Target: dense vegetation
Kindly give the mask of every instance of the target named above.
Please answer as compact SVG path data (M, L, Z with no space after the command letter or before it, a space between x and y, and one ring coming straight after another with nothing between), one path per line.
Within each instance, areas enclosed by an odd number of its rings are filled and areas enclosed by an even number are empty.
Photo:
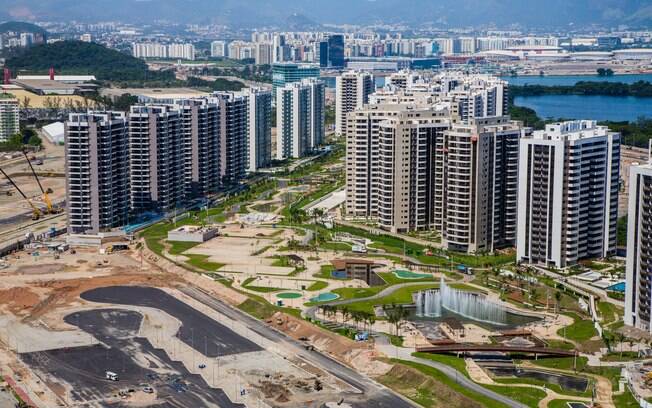
M41 34L47 34L46 30L41 27L37 25L25 22L12 21L8 21L0 24L0 33L14 32L18 32L22 33L24 32L28 33Z
M573 85L558 85L552 86L536 85L510 86L510 96L517 96L561 95L593 95L618 96L652 97L652 83L645 81L640 81L630 84L619 82L597 81L581 81Z
M6 152L7 151L18 151L22 150L25 145L34 147L38 147L42 145L42 141L35 131L29 128L22 128L20 132L15 134L11 136L4 142L0 142L0 151Z
M640 117L634 122L621 121L623 122L607 121L598 122L601 125L608 126L612 131L621 133L622 137L622 143L626 145L647 148L652 135L652 118ZM564 119L562 118L556 118L548 120L541 119L533 109L514 105L511 105L509 112L513 120L518 120L524 122L525 126L529 126L537 130L543 129L546 123L550 123Z
M46 73L51 66L60 74L78 74L95 75L98 80L105 80L118 81L122 80L131 81L174 80L173 72L149 71L144 61L114 50L109 49L98 44L78 41L63 41L50 44L38 45L24 50L18 55L7 59L6 66L16 73Z

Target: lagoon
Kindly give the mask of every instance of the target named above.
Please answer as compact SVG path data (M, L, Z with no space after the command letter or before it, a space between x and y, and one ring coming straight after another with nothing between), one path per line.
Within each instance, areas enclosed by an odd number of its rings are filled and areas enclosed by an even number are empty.
M581 81L596 82L620 82L630 84L639 81L645 81L652 82L652 73L646 74L633 74L606 76L590 75L576 75L528 76L506 77L501 77L511 85L516 85L520 86L525 85L562 86L571 86Z
M606 120L613 121L636 121L640 116L652 117L652 98L604 96L593 95L589 96L581 95L541 95L539 96L515 97L513 104L530 108L536 111L539 117L544 119L551 118L556 119L560 118L569 119L592 119L600 121Z

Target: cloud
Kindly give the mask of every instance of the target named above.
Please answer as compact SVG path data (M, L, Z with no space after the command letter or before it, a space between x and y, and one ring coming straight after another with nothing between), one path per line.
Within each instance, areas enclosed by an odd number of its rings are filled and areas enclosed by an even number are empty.
M35 17L31 10L28 7L24 6L16 6L9 9L8 13L12 18L20 20L33 20Z

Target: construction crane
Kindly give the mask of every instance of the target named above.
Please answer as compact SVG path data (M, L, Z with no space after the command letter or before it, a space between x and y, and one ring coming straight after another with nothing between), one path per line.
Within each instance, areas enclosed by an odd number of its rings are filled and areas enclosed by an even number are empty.
M43 187L38 176L35 171L29 158L27 155L26 151L23 150L23 154L28 163L32 173L33 174L42 193L43 199L46 205L48 214L54 214L58 213L58 210L54 208L48 193Z
M31 207L33 211L32 216L32 220L38 220L41 216L42 213L40 209L33 204L32 202L9 176L4 170L0 168L0 171L2 174L21 195L28 203Z

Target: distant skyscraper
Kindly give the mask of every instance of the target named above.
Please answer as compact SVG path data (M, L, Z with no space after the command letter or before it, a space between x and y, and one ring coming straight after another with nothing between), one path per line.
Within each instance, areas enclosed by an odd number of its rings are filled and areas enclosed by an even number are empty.
M255 63L259 65L266 64L272 64L272 45L268 43L256 43Z
M125 225L128 221L129 209L129 149L127 116L121 112L89 112L70 114L65 124L65 141L66 200L68 228L69 233L96 233Z
M625 313L624 320L625 324L639 328L648 332L652 332L652 258L649 254L652 254L652 157L648 164L630 167L629 195L627 247Z
M319 65L313 64L278 63L280 64L273 64L272 69L273 97L276 98L277 94L277 89L284 86L289 83L300 81L305 78L319 78L320 74Z
M607 127L597 126L595 121L572 121L547 125L545 130L534 132L531 137L521 139L519 159L517 260L529 263L565 268L583 259L607 257L616 251L616 229L618 206L620 135L609 131Z
M319 42L319 64L321 68L327 68L329 65L329 48L328 41L323 41Z
M328 36L328 55L329 67L340 68L344 67L345 63L344 58L344 36L340 34L336 34Z
M336 78L336 132L339 136L345 131L347 114L352 111L363 107L369 100L369 95L373 93L375 89L374 79L371 73L350 71L344 73Z
M324 132L324 94L325 86L322 80L310 79L305 79L300 82L290 83L277 90L277 128L276 159L281 160L288 158L299 158L306 155L323 142Z
M11 95L0 93L0 142L6 142L10 136L14 135L20 131L19 124L19 101Z
M213 41L211 44L211 56L214 57L226 57L227 55L227 50L226 43L223 41Z

